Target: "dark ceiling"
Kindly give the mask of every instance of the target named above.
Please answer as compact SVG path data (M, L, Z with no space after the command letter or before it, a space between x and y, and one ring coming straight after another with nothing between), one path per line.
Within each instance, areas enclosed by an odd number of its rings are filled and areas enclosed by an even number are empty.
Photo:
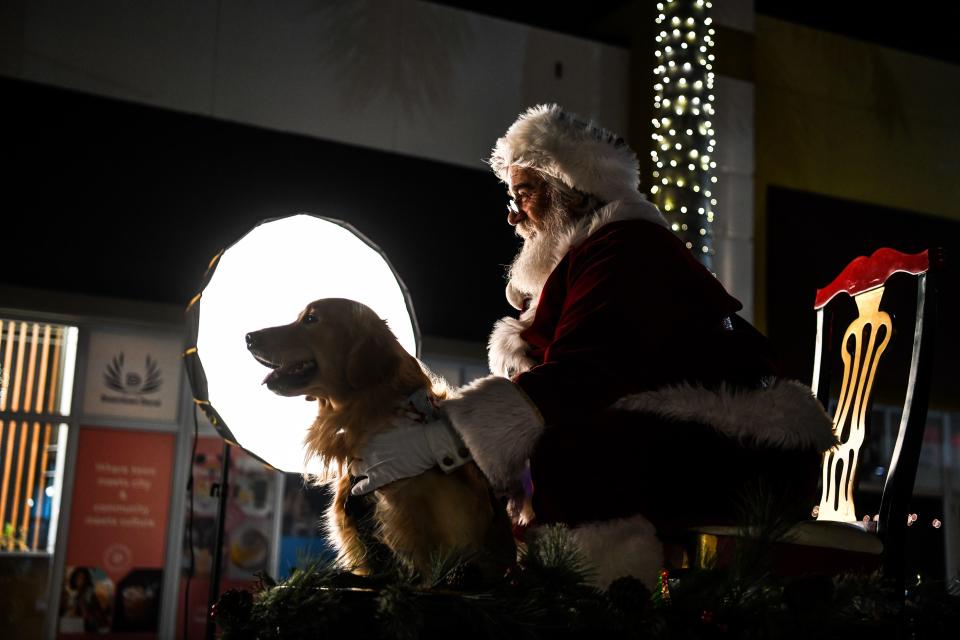
M756 0L755 7L759 14L953 63L960 64L960 47L956 43L955 31L960 20L960 2L928 2L909 5L905 3L851 2L816 0ZM522 2L463 0L432 0L436 3L612 44L625 45L629 43L629 27L624 27L630 20L647 14L658 0L595 0L577 5L564 4L546 0L530 0Z

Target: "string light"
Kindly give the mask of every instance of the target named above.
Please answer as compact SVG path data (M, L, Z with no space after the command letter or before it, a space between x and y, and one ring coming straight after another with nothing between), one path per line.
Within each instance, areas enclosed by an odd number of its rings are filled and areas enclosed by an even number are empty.
M654 106L655 110L652 160L658 170L654 175L659 183L652 186L650 192L653 200L665 213L672 229L701 262L711 269L714 252L712 226L716 201L710 190L717 181L714 155L716 144L711 117L715 114L713 88L715 76L713 71L715 30L711 16L712 2L705 0L669 0L657 3L657 24L662 25L656 40L660 45L655 48Z

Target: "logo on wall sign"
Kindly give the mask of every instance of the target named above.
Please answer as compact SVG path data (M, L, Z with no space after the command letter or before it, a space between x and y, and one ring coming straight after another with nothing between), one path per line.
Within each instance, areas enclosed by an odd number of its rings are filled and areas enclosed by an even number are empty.
M126 369L124 352L119 352L107 366L103 375L106 388L124 395L120 396L106 394L102 394L100 399L104 402L128 404L135 404L159 407L160 401L145 397L157 393L163 384L162 373L156 361L148 354L145 359L145 366L143 372Z

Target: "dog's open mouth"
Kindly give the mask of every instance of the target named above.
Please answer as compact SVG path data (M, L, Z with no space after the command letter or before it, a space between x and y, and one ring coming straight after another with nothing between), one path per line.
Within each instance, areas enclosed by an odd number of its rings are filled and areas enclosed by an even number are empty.
M306 385L312 380L318 369L316 361L312 359L297 360L289 363L274 362L259 354L253 353L256 360L273 370L263 379L262 384L266 384L269 390L276 392L282 392L300 388Z

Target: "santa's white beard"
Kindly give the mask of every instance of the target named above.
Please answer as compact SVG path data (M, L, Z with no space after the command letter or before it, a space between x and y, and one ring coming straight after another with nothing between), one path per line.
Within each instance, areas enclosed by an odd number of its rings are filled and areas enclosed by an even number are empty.
M533 232L518 227L517 233L525 238L523 245L511 264L508 275L511 288L527 297L537 298L545 282L562 257L557 254L564 232L568 225L564 223L564 216L559 212L551 212L549 219L542 221L540 228Z

